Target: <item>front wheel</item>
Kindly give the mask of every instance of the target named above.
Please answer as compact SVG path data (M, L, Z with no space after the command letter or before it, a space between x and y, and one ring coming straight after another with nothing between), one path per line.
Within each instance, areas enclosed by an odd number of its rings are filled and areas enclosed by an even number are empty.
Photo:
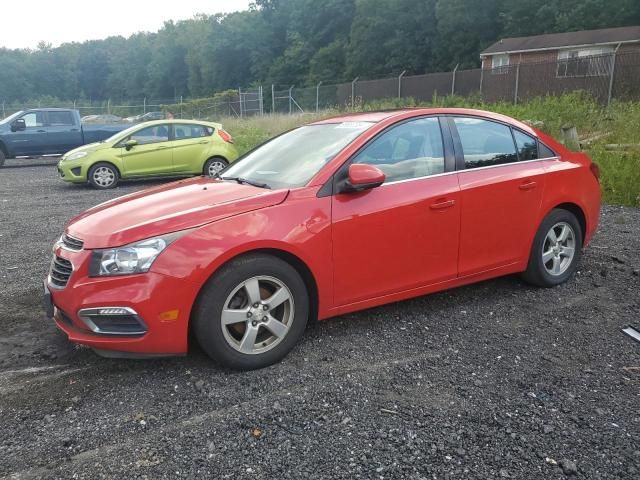
M251 254L237 259L222 267L205 285L194 308L193 327L198 342L208 355L225 367L241 370L248 370L266 367L282 359L295 345L304 331L309 316L309 296L304 282L294 267L279 258L261 254Z
M564 209L554 209L543 220L536 234L531 251L527 269L523 275L524 279L530 283L543 287L551 287L564 282L575 272L582 253L582 231L578 221L574 214Z
M103 189L108 189L113 188L118 184L119 178L119 173L115 166L108 163L98 163L90 168L88 175L88 181L94 188Z
M204 166L203 173L205 176L214 177L221 171L228 166L228 162L220 157L215 157L208 159Z

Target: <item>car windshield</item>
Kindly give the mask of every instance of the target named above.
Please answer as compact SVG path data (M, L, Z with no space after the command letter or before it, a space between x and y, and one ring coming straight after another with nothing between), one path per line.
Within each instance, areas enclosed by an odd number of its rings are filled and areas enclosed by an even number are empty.
M222 179L240 179L259 184L264 184L272 188L294 188L303 186L325 165L348 144L364 131L374 124L370 122L344 122L340 123L321 124L302 126L275 138L260 146L253 151L244 156L241 160L234 163L221 173Z

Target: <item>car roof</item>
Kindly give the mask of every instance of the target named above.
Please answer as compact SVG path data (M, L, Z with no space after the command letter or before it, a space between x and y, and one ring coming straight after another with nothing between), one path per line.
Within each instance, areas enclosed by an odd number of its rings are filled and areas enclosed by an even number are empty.
M214 127L215 128L221 128L221 124L214 122L204 121L198 120L176 119L166 119L162 120L157 120L142 122L136 125L154 126L155 125L180 124L196 124Z
M416 107L381 111L345 114L332 117L311 123L312 125L319 124L325 124L347 122L370 122L377 123L394 117L409 118L416 116L429 115L453 115L476 116L510 124L532 134L537 133L528 125L510 117L497 113L478 109L456 108L432 107Z

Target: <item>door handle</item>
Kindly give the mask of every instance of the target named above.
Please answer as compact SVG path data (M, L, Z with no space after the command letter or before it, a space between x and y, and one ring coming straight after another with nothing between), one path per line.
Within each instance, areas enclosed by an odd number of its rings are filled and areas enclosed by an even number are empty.
M537 182L533 181L528 181L519 185L519 189L526 191L527 190L531 190L537 187Z
M46 130L37 130L37 133L46 133Z
M430 208L434 210L440 210L452 207L455 205L455 200L444 200L446 201L442 201L434 203L430 205Z
M209 142L206 140L204 140L197 143L201 144L206 144Z

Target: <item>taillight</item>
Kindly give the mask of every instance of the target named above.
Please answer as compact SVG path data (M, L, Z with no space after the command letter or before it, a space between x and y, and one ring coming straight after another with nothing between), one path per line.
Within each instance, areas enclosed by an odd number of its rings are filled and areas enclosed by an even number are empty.
M218 134L222 139L225 142L233 144L234 142L233 138L229 133L222 129L218 129Z
M590 169L592 173L598 182L599 182L600 176L600 170L597 164L593 162L590 165Z

